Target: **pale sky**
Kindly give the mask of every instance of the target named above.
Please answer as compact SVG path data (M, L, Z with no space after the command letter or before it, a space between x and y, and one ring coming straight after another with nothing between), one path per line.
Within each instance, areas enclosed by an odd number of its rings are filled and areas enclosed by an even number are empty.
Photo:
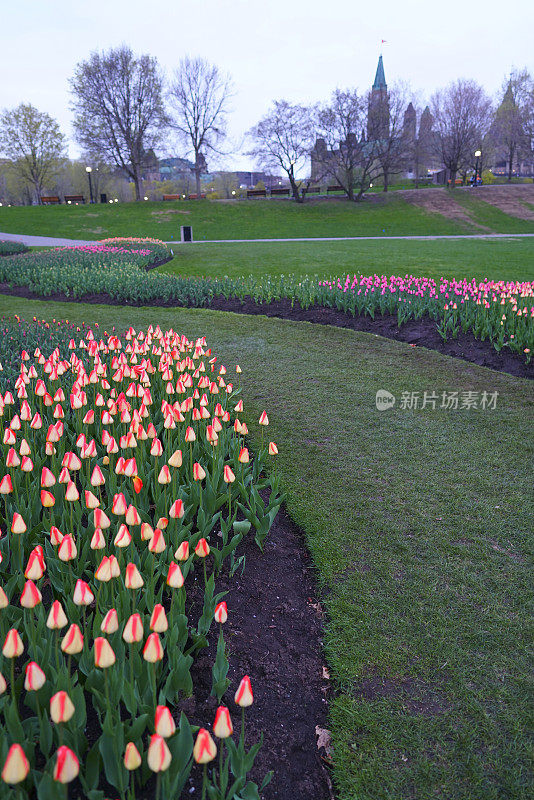
M373 80L382 40L386 82L405 81L426 98L436 89L460 77L476 79L493 95L513 66L534 69L534 3L530 0L441 0L366 0L191 0L187 3L182 0L0 0L1 68L0 109L28 102L57 119L64 133L72 137L68 82L78 61L87 58L90 52L126 43L136 52L156 56L166 74L170 76L183 55L204 57L232 76L235 89L229 128L235 143L266 113L275 98L305 104L325 101L336 87L368 90ZM226 168L253 168L247 156L237 155L227 159ZM69 149L72 158L80 154L72 139ZM208 167L221 166L208 159Z

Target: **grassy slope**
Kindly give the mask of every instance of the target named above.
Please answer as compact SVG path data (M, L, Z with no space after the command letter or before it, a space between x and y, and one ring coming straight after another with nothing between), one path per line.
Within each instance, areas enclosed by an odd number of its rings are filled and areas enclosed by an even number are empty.
M322 277L358 272L371 273L403 274L407 273L435 278L444 277L491 278L509 280L534 280L534 239L509 239L505 240L374 241L348 242L216 244L180 245L174 248L176 257L159 271L189 276L196 275L238 277L244 275L316 274Z
M183 202L80 206L38 207L4 207L0 209L0 231L88 239L117 235L128 236L151 236L167 240L179 237L181 224L193 224L195 239L278 238L341 236L477 233L481 230L469 224L448 219L441 215L428 213L391 194L388 198L376 197L361 204L352 204L345 200L313 201L300 206L288 201L233 201L228 203L187 201ZM511 232L532 231L532 224L508 216L495 209L492 213L499 224L497 229ZM486 204L472 197L471 203L484 208Z
M339 800L421 799L492 800L529 796L525 731L528 721L527 603L530 598L528 532L532 527L531 476L532 439L527 423L534 409L531 384L421 349L346 330L205 311L117 308L15 301L19 315L98 322L104 327L146 326L150 322L173 327L191 336L205 335L229 367L238 361L242 366L249 427L256 436L258 414L266 407L271 420L270 436L278 443L290 514L305 529L328 611L325 644L337 695L331 709ZM380 387L400 396L401 391L499 391L496 411L401 411L377 412L373 398ZM13 312L13 298L0 298L0 314Z

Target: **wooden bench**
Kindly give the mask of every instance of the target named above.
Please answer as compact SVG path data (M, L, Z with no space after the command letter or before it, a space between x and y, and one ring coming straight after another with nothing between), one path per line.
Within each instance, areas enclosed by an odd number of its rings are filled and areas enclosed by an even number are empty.
M182 199L182 195L180 194L164 194L163 197L163 201L174 201Z
M290 194L290 189L286 187L287 188L275 188L271 189L271 196L289 196Z
M266 189L257 189L255 190L247 190L247 198L252 197L266 197L267 195Z
M457 186L461 186L463 182L462 179L458 178L456 178L455 181L455 185ZM448 181L448 186L452 185L452 182L450 178Z
M60 204L61 202L59 196L41 196L41 203L44 205L49 205Z
M333 185L327 187L327 193L338 192L343 192L345 191L343 187L339 185Z
M197 193L192 193L194 194L189 194L188 197L189 200L194 200L198 199L198 197ZM201 193L200 195L200 199L204 199L206 198L206 194L205 193Z
M321 187L308 187L310 188L303 189L303 194L320 194L321 192Z
M85 204L85 199L83 195L65 195L64 197L65 201L67 204L76 203L80 203Z

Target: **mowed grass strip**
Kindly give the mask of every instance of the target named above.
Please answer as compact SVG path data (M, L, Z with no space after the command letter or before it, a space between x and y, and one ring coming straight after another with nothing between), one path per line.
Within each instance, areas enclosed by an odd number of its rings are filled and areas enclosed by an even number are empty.
M192 225L195 240L357 236L426 235L481 233L480 227L466 219L452 219L441 214L427 211L408 202L397 195L371 196L361 203L355 204L341 198L306 201L302 206L288 200L196 201L153 202L85 205L78 206L4 207L0 208L0 231L79 239L99 239L112 236L148 236L170 241L180 239L180 225ZM498 229L507 232L533 232L532 223L509 216L495 209L492 217L500 223ZM469 200L469 213L480 208L483 216L487 211L488 204L474 197ZM427 189L424 194L434 191Z
M204 335L230 370L239 362L246 401L246 420L258 444L258 416L264 408L270 415L269 439L276 440L289 511L304 530L315 565L326 616L325 647L335 692L330 711L334 748L334 776L340 800L422 799L489 800L529 798L530 782L526 732L529 725L529 613L531 609L532 433L529 424L534 408L533 384L428 351L359 332L258 317L251 318L207 310L137 309L15 301L19 316L99 323L103 331L158 323L193 336ZM401 392L498 391L495 410L404 410L399 407ZM398 397L394 408L380 413L375 406L376 390L385 388ZM0 313L13 312L13 298L0 298Z
M186 244L173 246L174 259L158 269L176 275L220 277L226 275L233 278L252 274L260 280L267 275L282 275L295 274L301 276L316 275L320 278L358 274L410 274L438 279L442 277L505 280L534 280L534 239L500 239L415 241L408 240L380 241L311 242Z

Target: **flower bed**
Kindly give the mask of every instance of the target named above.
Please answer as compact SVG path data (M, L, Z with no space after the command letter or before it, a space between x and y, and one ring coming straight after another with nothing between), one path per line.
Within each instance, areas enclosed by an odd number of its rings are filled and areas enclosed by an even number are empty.
M23 253L27 252L29 248L24 244L19 242L0 240L0 256L4 256Z
M359 275L320 281L316 276L303 279L290 276L232 279L187 278L146 271L150 258L160 257L162 250L152 251L153 243L149 240L108 240L97 246L61 249L5 258L0 261L0 280L16 287L27 287L38 296L80 299L97 295L103 303L177 305L192 307L209 307L215 298L234 299L252 298L258 305L286 299L304 309L315 307L334 308L352 316L396 315L399 327L411 320L421 319L425 315L434 321L443 341L456 338L460 332L471 332L476 339L490 342L497 351L505 347L529 361L534 350L534 282L517 282L434 280L411 276Z
M228 689L228 661L223 631L228 611L214 579L225 562L233 573L240 565L239 543L250 534L261 548L281 503L278 480L264 475L265 461L276 454L276 445L264 443L253 460L246 446L247 426L238 419L244 406L239 391L202 339L192 342L180 335L151 328L144 334L130 330L123 341L114 335L97 340L90 330L81 340L65 340L65 328L53 334L64 338L48 357L37 346L31 355L24 350L17 380L0 400L4 432L0 553L0 631L3 644L0 674L0 759L4 784L21 788L23 797L61 798L60 786L75 780L84 797L100 800L112 785L122 796L137 785L149 786L150 796L179 797L195 762L203 766L199 778L210 797L258 797L258 787L246 778L260 744L248 749L244 734L244 710L253 700L249 677L245 675L233 698L241 714L241 733L232 738L233 726L227 706L221 705L212 726L217 745L206 727L197 728L175 710L179 700L192 692L195 657L207 644L211 626L218 626L218 644L212 670L212 694L221 702ZM193 582L203 588L193 608L186 592ZM218 749L217 768L210 768ZM269 424L264 413L259 424Z

